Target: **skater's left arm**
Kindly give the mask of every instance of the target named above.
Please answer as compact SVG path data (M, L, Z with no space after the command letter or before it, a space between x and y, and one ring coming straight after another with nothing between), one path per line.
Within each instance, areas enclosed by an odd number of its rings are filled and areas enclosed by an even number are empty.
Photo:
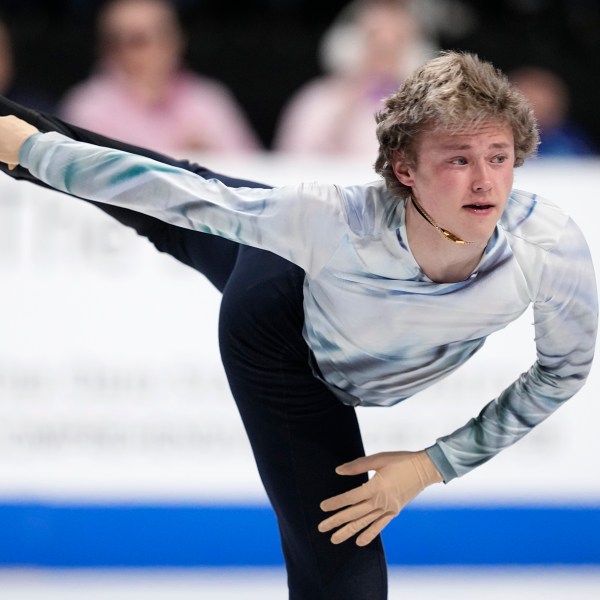
M486 405L478 416L456 431L440 439L427 451L446 481L464 474L493 457L502 450L516 442L549 416L577 392L584 384L590 371L594 354L598 320L598 303L594 271L588 247L578 227L569 219L557 243L547 251L540 282L533 306L537 359L533 365L495 399Z
M419 453L397 452L385 453L359 459L338 468L339 475L350 475L375 471L369 482L344 494L325 500L320 507L325 511L338 511L320 524L319 529L324 532L339 528L332 536L333 543L339 543L358 533L357 542L360 546L368 543L399 513L402 508L428 486L437 481L449 481L470 471L520 439L545 419L583 386L590 371L595 347L598 316L597 292L591 257L582 234L572 221L568 221L560 238L553 248L548 250L534 304L535 339L537 352L537 361L498 397L487 404L478 416L456 431L437 440L436 444Z

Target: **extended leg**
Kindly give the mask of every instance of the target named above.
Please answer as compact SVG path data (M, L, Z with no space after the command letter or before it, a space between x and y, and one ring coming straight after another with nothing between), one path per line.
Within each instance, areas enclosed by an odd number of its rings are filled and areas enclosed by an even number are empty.
M350 542L334 547L327 536L317 531L317 525L323 516L319 508L320 501L355 486L366 478L341 478L334 473L335 466L364 454L354 410L343 405L312 374L307 362L308 350L302 336L302 272L291 264L266 252L234 245L225 261L220 249L215 250L216 262L211 258L206 267L204 258L210 255L202 239L214 249L213 241L227 242L218 238L174 227L136 213L103 205L102 209L148 238L159 248L205 274L221 289L227 281L235 260L234 275L226 286L220 326L221 350L231 388L249 436L262 479L277 514L289 576L290 596L293 600L383 600L386 596L386 567L381 541L377 540L363 549ZM205 169L116 142L1 100L0 113L20 116L44 131L56 130L79 140L134 152L191 170L208 177L216 176L230 185L265 186L215 175ZM33 180L28 171L22 169L8 174L16 178ZM212 262L227 263L227 268L211 268Z
M302 337L303 318L302 293L303 271L277 256L251 248L242 247L233 273L224 291L220 322L221 353L230 385L250 440L261 477L277 515L288 574L290 597L294 600L379 600L386 598L387 585L385 559L381 540L377 539L369 546L360 548L352 541L336 546L329 541L329 535L318 533L317 524L325 517L319 506L321 501L366 481L366 477L340 477L334 471L339 464L365 455L354 409L344 405L313 375L307 362L308 348Z

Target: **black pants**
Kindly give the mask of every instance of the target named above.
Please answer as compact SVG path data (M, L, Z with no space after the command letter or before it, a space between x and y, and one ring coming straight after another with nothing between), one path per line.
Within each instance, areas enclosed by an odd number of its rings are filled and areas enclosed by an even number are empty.
M269 252L239 245L217 237L176 227L126 209L97 204L101 209L147 238L158 248L204 274L223 293L219 327L220 349L228 380L251 444L260 475L277 517L286 564L291 600L380 600L387 597L387 579L384 553L380 538L360 549L352 540L336 546L330 543L328 534L319 533L316 526L325 516L318 507L322 500L365 482L367 476L341 477L333 472L337 465L365 454L354 409L344 405L312 374L308 361L308 348L303 338L303 271L289 262ZM38 114L0 98L0 114L14 114L29 121L43 131L56 130L78 140L131 151L211 177L216 177L233 186L268 187L215 174L202 167L127 145L69 125L53 117ZM24 169L19 167L8 175L40 184Z

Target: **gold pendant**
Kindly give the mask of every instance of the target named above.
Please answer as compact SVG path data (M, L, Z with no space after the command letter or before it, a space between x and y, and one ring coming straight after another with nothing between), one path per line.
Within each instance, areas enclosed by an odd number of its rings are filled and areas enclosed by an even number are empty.
M420 205L411 194L410 198L415 208L420 215L432 226L442 234L444 238L453 243L462 245L465 244L470 244L474 242L464 240L456 235L445 229L437 225L431 218L428 214Z

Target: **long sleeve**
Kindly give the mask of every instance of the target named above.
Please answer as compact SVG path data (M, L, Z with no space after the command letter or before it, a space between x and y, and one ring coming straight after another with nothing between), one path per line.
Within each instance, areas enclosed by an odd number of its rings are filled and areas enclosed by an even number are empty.
M590 370L595 348L598 313L596 285L590 254L582 235L574 223L569 220L558 243L547 252L538 291L533 305L537 359L531 368L485 407L478 416L456 431L440 439L427 451L446 481L466 473L517 441L551 414L582 387Z
M148 239L160 252L168 253L179 261L203 274L217 289L222 290L229 277L237 256L239 245L228 240L175 226L145 214L117 206L88 201L125 226L133 228L137 234ZM32 110L0 96L0 115L15 115L27 121L43 132L55 131L75 140L128 152L147 157L162 163L191 171L205 178L217 179L231 187L255 187L266 188L271 186L256 182L234 178L213 172L202 166L185 160L176 159L150 150L125 143L73 125L51 115ZM47 188L47 184L38 179L25 168L20 165L13 169L2 163L0 170L13 179L28 181Z
M32 135L21 148L20 163L53 188L87 199L132 209L181 227L217 235L233 241L269 250L297 264L310 273L317 273L335 250L345 232L338 191L335 186L303 184L273 189L230 188L215 179L207 180L196 174L132 154L77 142L56 133Z

